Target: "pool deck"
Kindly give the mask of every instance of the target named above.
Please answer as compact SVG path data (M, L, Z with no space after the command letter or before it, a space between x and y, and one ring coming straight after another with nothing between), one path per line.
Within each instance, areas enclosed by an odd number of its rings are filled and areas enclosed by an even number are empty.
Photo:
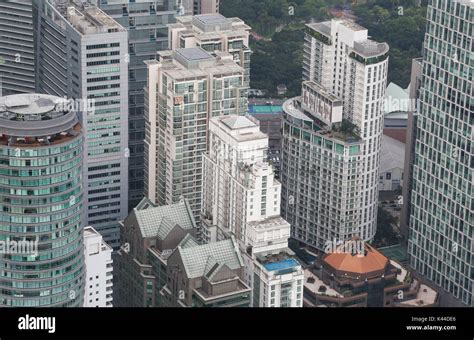
M287 259L277 262L273 262L265 264L264 263L265 270L266 268L269 272L270 271L282 270L294 267L299 265L299 264L295 259L289 258L291 259Z
M280 114L284 111L281 105L249 105L248 110L250 114Z

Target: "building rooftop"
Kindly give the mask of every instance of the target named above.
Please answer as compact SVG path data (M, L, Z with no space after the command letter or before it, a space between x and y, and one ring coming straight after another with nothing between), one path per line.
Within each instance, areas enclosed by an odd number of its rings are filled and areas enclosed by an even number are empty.
M347 144L359 144L363 142L360 136L353 130L344 131L340 128L336 128L336 125L334 124L330 127L325 123L311 116L304 111L301 106L301 97L294 97L296 98L291 98L284 102L282 107L284 112L294 118L306 122L310 122L313 126L318 128L318 131L315 130L311 131L327 138L333 138ZM307 124L302 123L302 126L306 126ZM345 120L343 117L343 121Z
M402 143L404 144L406 143L407 133L407 129L405 128L393 128L391 127L387 128L387 127L383 129L383 134L397 140Z
M315 23L307 24L306 26L311 29L323 34L327 36L330 36L331 34L331 23L330 21L326 21L324 22Z
M108 251L112 252L113 248L108 245L103 239L100 233L95 230L92 226L88 226L84 228L84 238L85 240L89 239L93 241L95 238L98 242L100 239L100 251ZM96 250L99 251L99 249Z
M217 13L218 14L205 14L193 16L193 21L198 22L202 22L200 23L207 24L218 25L231 22L231 20L222 15Z
M77 128L79 122L77 113L74 109L72 101L62 98L54 96L42 94L19 94L2 97L0 97L0 134L12 137L41 137L57 135L63 133L67 133L71 136L75 136L82 130Z
M378 271L383 271L389 263L388 258L371 246L359 239L353 238L336 248L335 252L327 254L324 258L323 262L339 272L359 274L366 274ZM360 252L354 252L354 247L350 246L356 242L363 242L364 249ZM348 250L352 247L352 251Z
M260 131L258 120L251 116L228 115L224 116L212 117L211 122L229 135L235 140L239 142L243 142L247 141L267 139L269 137L264 133ZM218 124L221 122L223 123L222 125Z
M206 14L202 15L193 16L192 20L192 24L199 29L204 32L231 30L232 28L232 21L220 14Z
M305 269L304 272L305 281L304 282L304 287L312 292L316 294L325 294L329 296L342 298L344 296L343 295L339 293L328 285L324 284L324 282L317 276L308 269Z
M361 41L355 41L354 44L354 51L361 55L361 56L371 58L369 57L373 57L380 56L386 54L389 50L389 45L386 43L379 43L375 41L368 39L367 40Z
M145 209L152 207L156 207L157 205L155 204L146 197L144 197L138 204L135 208L136 210L140 210Z
M197 295L198 297L204 301L209 301L216 300L224 298L230 298L231 296L239 294L239 295L244 293L251 292L252 289L245 284L244 282L239 279L236 286L233 290L227 292L210 295L201 287L202 288L197 288L193 290Z
M300 265L296 260L292 258L287 258L289 259L285 259L275 262L271 262L264 264L265 269L269 271L277 271L289 269Z
M191 234L187 234L180 242L178 245L179 246L182 248L186 248L198 246L199 244L194 238Z
M291 98L284 102L282 106L284 112L285 112L293 117L301 120L306 121L312 122L314 120L310 118L310 117L303 113L303 111L299 108L295 106L295 102L297 98Z
M267 219L248 222L247 225L252 227L256 230L258 231L263 230L281 229L282 227L290 229L289 228L289 223L284 219L280 216L271 216L273 217L269 217L265 218Z
M209 278L218 267L226 266L231 270L239 269L243 267L243 261L237 244L235 240L232 238L225 240L207 244L194 246L190 245L184 247L180 245L177 250L180 254L186 273L187 278L195 278L205 276Z
M417 293L416 297L412 299L399 302L399 305L410 307L415 307L428 306L436 303L438 297L438 293L434 290L428 286L424 284L421 284Z
M244 21L239 18L234 17L232 18L227 18L220 14L205 14L201 15L176 17L176 23L167 25L172 29L180 28L179 34L183 36L194 36L203 38L204 40L221 39L223 36L223 32L228 38L237 37L243 37L248 39L249 32L251 28Z
M134 212L143 237L158 237L163 240L172 230L178 224L183 230L188 230L196 227L195 221L192 213L186 201L178 203L164 206L152 207L140 210L134 209Z
M222 119L221 120L226 126L233 130L252 127L259 127L256 123L244 116L232 115L228 116L226 116Z
M17 95L13 95L2 97L0 99L0 118L12 120L22 120L26 121L31 120L40 120L36 117L42 117L56 110L56 107L62 104L68 104L69 100L62 98L48 95L36 94L21 94ZM9 113L14 115L8 116Z
M203 78L212 74L216 76L221 75L230 75L243 76L244 69L233 61L230 54L226 54L220 57L214 57L204 50L200 48L191 48L187 49L179 49L172 52L159 53L160 61L152 60L146 60L145 64L149 65L162 64L162 71L174 80L179 81L183 79L189 80L195 78Z
M389 45L386 43L379 43L369 39L367 39L367 29L363 27L355 22L351 20L345 19L332 19L332 21L328 21L317 23L307 24L307 27L325 36L330 39L331 37L336 35L336 32L332 32L333 24L337 24L342 25L347 28L355 32L362 32L364 35L358 37L359 41L354 41L354 45L353 50L360 55L367 58L375 57L386 54L389 50ZM331 39L326 41L327 45L331 43ZM360 39L364 37L366 39Z
M185 48L181 49L178 49L175 51L177 55L182 57L183 58L188 61L214 60L216 58L212 56L212 55L201 48Z
M82 35L97 34L117 32L126 32L126 29L99 8L91 4L84 0L47 0L53 10L60 14L65 19ZM53 20L63 20L58 17Z
M292 272L302 265L294 258L294 253L288 248L280 250L277 254L271 251L263 252L256 253L256 258L261 265L268 271L273 272L277 272L277 275L282 275L288 272Z
M92 237L100 235L93 227L89 226L84 228L84 237Z
M397 274L397 278L396 276L398 282L404 282L408 274L408 271L402 266L397 262L393 260L390 260L390 264L394 266L396 268L400 270L401 271Z
M340 19L340 23L350 29L354 31L362 31L367 30L366 28L362 26L351 20L345 19L341 20Z
M380 174L381 173L397 168L404 169L405 149L405 144L399 141L384 134L382 135L381 152L379 170Z

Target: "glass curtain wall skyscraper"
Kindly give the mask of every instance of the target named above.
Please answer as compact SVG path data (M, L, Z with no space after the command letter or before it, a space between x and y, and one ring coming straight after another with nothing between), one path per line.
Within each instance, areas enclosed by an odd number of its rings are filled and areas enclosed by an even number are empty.
M68 109L71 103L61 98L39 94L22 94L0 97L0 212L0 240L2 244L0 255L0 306L21 307L81 307L83 298L84 266L83 231L81 217L83 210L83 131L78 114L75 110Z
M464 305L474 307L474 200L473 171L474 167L473 142L474 109L473 82L474 71L473 44L474 2L467 0L431 0L428 5L427 20L427 31L425 36L422 79L419 102L419 113L416 120L413 165L413 171L408 244L409 260L410 266Z

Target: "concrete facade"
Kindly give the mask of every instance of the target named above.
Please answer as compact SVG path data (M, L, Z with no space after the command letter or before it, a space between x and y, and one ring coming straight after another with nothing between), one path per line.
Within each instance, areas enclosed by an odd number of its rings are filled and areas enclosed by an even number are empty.
M367 30L351 21L334 19L331 21L307 25L305 40L303 64L303 84L301 97L290 99L284 105L283 137L281 163L282 199L282 215L292 226L292 237L310 247L322 250L326 241L334 238L343 241L357 235L367 241L375 236L378 199L378 173L383 125L382 108L386 86L389 46L385 43L378 43L369 39Z
M86 227L84 230L84 241L85 263L86 273L84 295L84 307L112 307L113 295L112 297L113 287L112 248L103 241L103 237L92 227Z
M4 0L0 2L0 96L24 93L31 93L35 92L35 62L34 31L33 6L32 1Z
M38 54L42 62L38 65L37 84L39 91L65 97L76 99L76 105L84 107L84 114L81 118L86 134L84 175L86 191L85 203L87 211L84 217L84 226L91 225L103 235L105 241L114 248L119 247L119 221L124 219L128 212L128 164L130 153L128 146L128 63L126 56L128 49L127 31L97 7L78 5L47 0L38 2L37 8L40 19L37 28Z
M213 117L234 114L243 115L247 110L245 93L246 87L243 82L244 70L233 61L231 54L225 54L215 57L202 49L194 48L163 52L159 61L147 61L149 75L146 91L145 115L146 120L145 159L145 193L147 198L159 205L169 205L183 198L187 199L195 215L196 221L200 219L202 182L202 154L206 152L209 144L208 133L209 120Z

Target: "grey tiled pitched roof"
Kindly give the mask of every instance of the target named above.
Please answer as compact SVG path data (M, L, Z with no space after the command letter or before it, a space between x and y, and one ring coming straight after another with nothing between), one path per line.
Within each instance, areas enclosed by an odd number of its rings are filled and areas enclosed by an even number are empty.
M192 247L183 248L179 246L178 248L188 278L194 278L204 276L217 264L220 266L227 265L232 270L233 270L243 267L243 261L237 244L233 238L221 241Z
M252 127L256 127L257 125L249 119L243 116L232 115L221 120L227 126L232 129L238 129Z
M183 248L194 247L199 245L191 234L187 234L181 241L178 245L179 247Z
M136 218L143 237L153 237L157 236L161 239L164 239L173 228L178 224L183 230L188 230L196 227L194 218L186 201L174 204L165 206L151 207L141 210L135 209Z
M148 198L144 197L138 204L135 209L137 210L141 210L146 209L152 207L156 207L157 205L150 201Z

